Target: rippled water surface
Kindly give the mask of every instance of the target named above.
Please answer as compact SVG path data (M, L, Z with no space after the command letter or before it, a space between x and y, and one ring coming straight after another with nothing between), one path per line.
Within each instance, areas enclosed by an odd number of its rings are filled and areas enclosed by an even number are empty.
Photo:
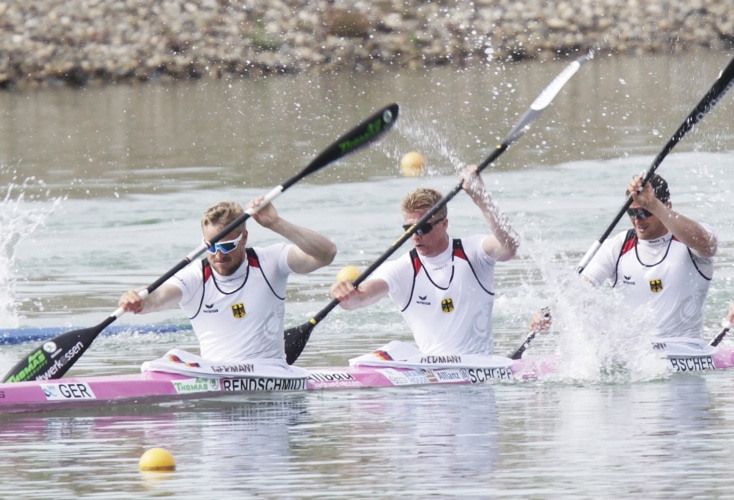
M554 330L536 340L526 355L560 354L564 364L556 375L538 381L465 386L252 395L220 400L0 416L0 498L120 498L170 496L176 498L377 497L678 498L731 496L734 404L732 374L672 375L642 348L623 369L616 364L620 343L642 328L644 319L617 315L608 290L587 290L573 273L584 252L603 232L621 206L627 179L646 168L731 58L729 54L705 52L686 55L600 58L584 65L529 131L484 172L485 181L524 239L518 259L498 265L495 334L498 354L513 352L525 336L530 315L545 304L554 307ZM131 287L150 284L200 243L199 218L205 206L225 198L246 202L295 174L340 135L389 102L401 104L400 121L384 140L297 183L274 202L282 216L327 234L340 248L335 263L308 276L293 276L288 293L286 326L302 324L329 302L328 287L346 264L366 268L402 234L399 205L402 195L420 185L448 191L458 183L456 172L466 163L479 163L499 144L545 85L569 62L503 64L462 71L442 67L426 72L305 76L158 86L131 86L0 94L0 329L94 326L115 310L118 296ZM734 228L731 170L734 161L733 96L727 95L663 162L658 172L669 180L675 209L716 226L720 247L706 315L707 336L713 337L733 296ZM99 338L69 374L128 373L174 346L196 351L196 340L178 310L141 317L123 315L114 325L130 329ZM303 366L345 365L348 359L395 338L410 340L410 332L388 301L353 313L335 310L317 326L299 364ZM450 234L461 237L485 226L476 208L461 192L449 204ZM137 463L145 449L164 445L177 458L177 471L165 474L139 473ZM430 159L425 176L402 178L396 164L407 150L419 150ZM0 345L0 371L7 372L34 344ZM251 244L278 241L273 235L250 223ZM146 325L177 325L172 333L145 333ZM627 351L645 343L643 332Z

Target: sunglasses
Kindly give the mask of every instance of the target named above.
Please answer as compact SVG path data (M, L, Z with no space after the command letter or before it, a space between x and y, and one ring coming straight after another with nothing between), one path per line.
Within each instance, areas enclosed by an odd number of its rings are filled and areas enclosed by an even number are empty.
M653 215L652 213L643 208L637 207L639 208L631 208L627 209L627 213L629 217L636 219L645 219Z
M431 222L426 222L418 226L415 232L418 236L424 236L432 231L433 227L445 219L445 216ZM408 231L408 230L415 225L410 224L402 225L404 231Z
M242 232L238 237L232 240L224 241L219 242L207 248L207 251L212 254L216 254L218 250L223 254L227 254L231 252L236 249L242 239L243 235Z

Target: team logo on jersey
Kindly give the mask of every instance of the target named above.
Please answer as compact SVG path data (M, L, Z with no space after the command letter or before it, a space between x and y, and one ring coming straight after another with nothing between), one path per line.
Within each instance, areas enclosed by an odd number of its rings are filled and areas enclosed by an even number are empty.
M663 288L662 280L660 279L649 280L650 290L654 293L662 292Z
M241 303L237 303L239 304L232 305L232 309L233 315L236 318L242 318L246 316L246 312L243 304Z
M417 305L418 304L425 305L429 305L431 304L429 300L427 300L428 298L428 296L422 296L418 295L418 300L416 300Z
M453 302L451 298L448 298L441 301L441 307L443 312L446 313L450 313L454 311L454 306Z
M622 283L623 283L627 285L635 285L635 281L633 280L631 275L624 275L623 273L622 278Z

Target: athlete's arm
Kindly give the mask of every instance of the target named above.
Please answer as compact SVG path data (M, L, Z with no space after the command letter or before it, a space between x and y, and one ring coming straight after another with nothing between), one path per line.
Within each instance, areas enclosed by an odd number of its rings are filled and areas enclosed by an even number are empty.
M327 265L332 262L337 252L336 245L326 237L312 230L294 224L280 217L272 204L268 204L256 212L252 216L259 224L286 238L295 245L290 248L287 258L289 267L297 274L306 274ZM262 202L263 197L259 197L248 204L248 208L254 208Z
M144 287L137 290L131 290L123 294L118 302L118 306L127 312L132 312L135 314L142 314L175 308L179 303L183 295L181 289L175 285L165 282L143 300L138 293L146 289Z
M374 278L362 282L356 289L350 280L342 280L332 285L331 290L331 295L339 301L341 307L347 310L352 310L367 306L375 303L388 295L389 289L387 282L379 278Z
M508 217L504 214L494 202L486 189L481 176L477 173L475 165L469 165L461 174L463 188L479 208L484 216L490 227L492 234L484 238L482 242L482 247L486 254L498 261L506 261L512 259L516 254L519 244L519 237L513 228Z
M628 186L628 192L632 194L633 201L657 217L670 232L681 242L691 249L698 255L705 258L710 258L714 256L717 250L717 236L695 221L673 210L671 201L662 202L655 195L650 182L641 187L641 176L635 176Z

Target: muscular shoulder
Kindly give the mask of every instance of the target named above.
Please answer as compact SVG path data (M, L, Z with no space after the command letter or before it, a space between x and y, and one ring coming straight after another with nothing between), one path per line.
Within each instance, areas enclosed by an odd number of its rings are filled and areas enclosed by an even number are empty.
M253 247L253 250L257 256L261 266L265 270L277 270L282 273L287 274L292 272L288 264L288 251L295 245L283 243L275 243L277 244L259 247Z
M484 264L493 266L496 262L495 258L485 252L483 244L485 238L493 238L493 236L477 234L467 237L461 239L461 244L468 259L474 264Z

